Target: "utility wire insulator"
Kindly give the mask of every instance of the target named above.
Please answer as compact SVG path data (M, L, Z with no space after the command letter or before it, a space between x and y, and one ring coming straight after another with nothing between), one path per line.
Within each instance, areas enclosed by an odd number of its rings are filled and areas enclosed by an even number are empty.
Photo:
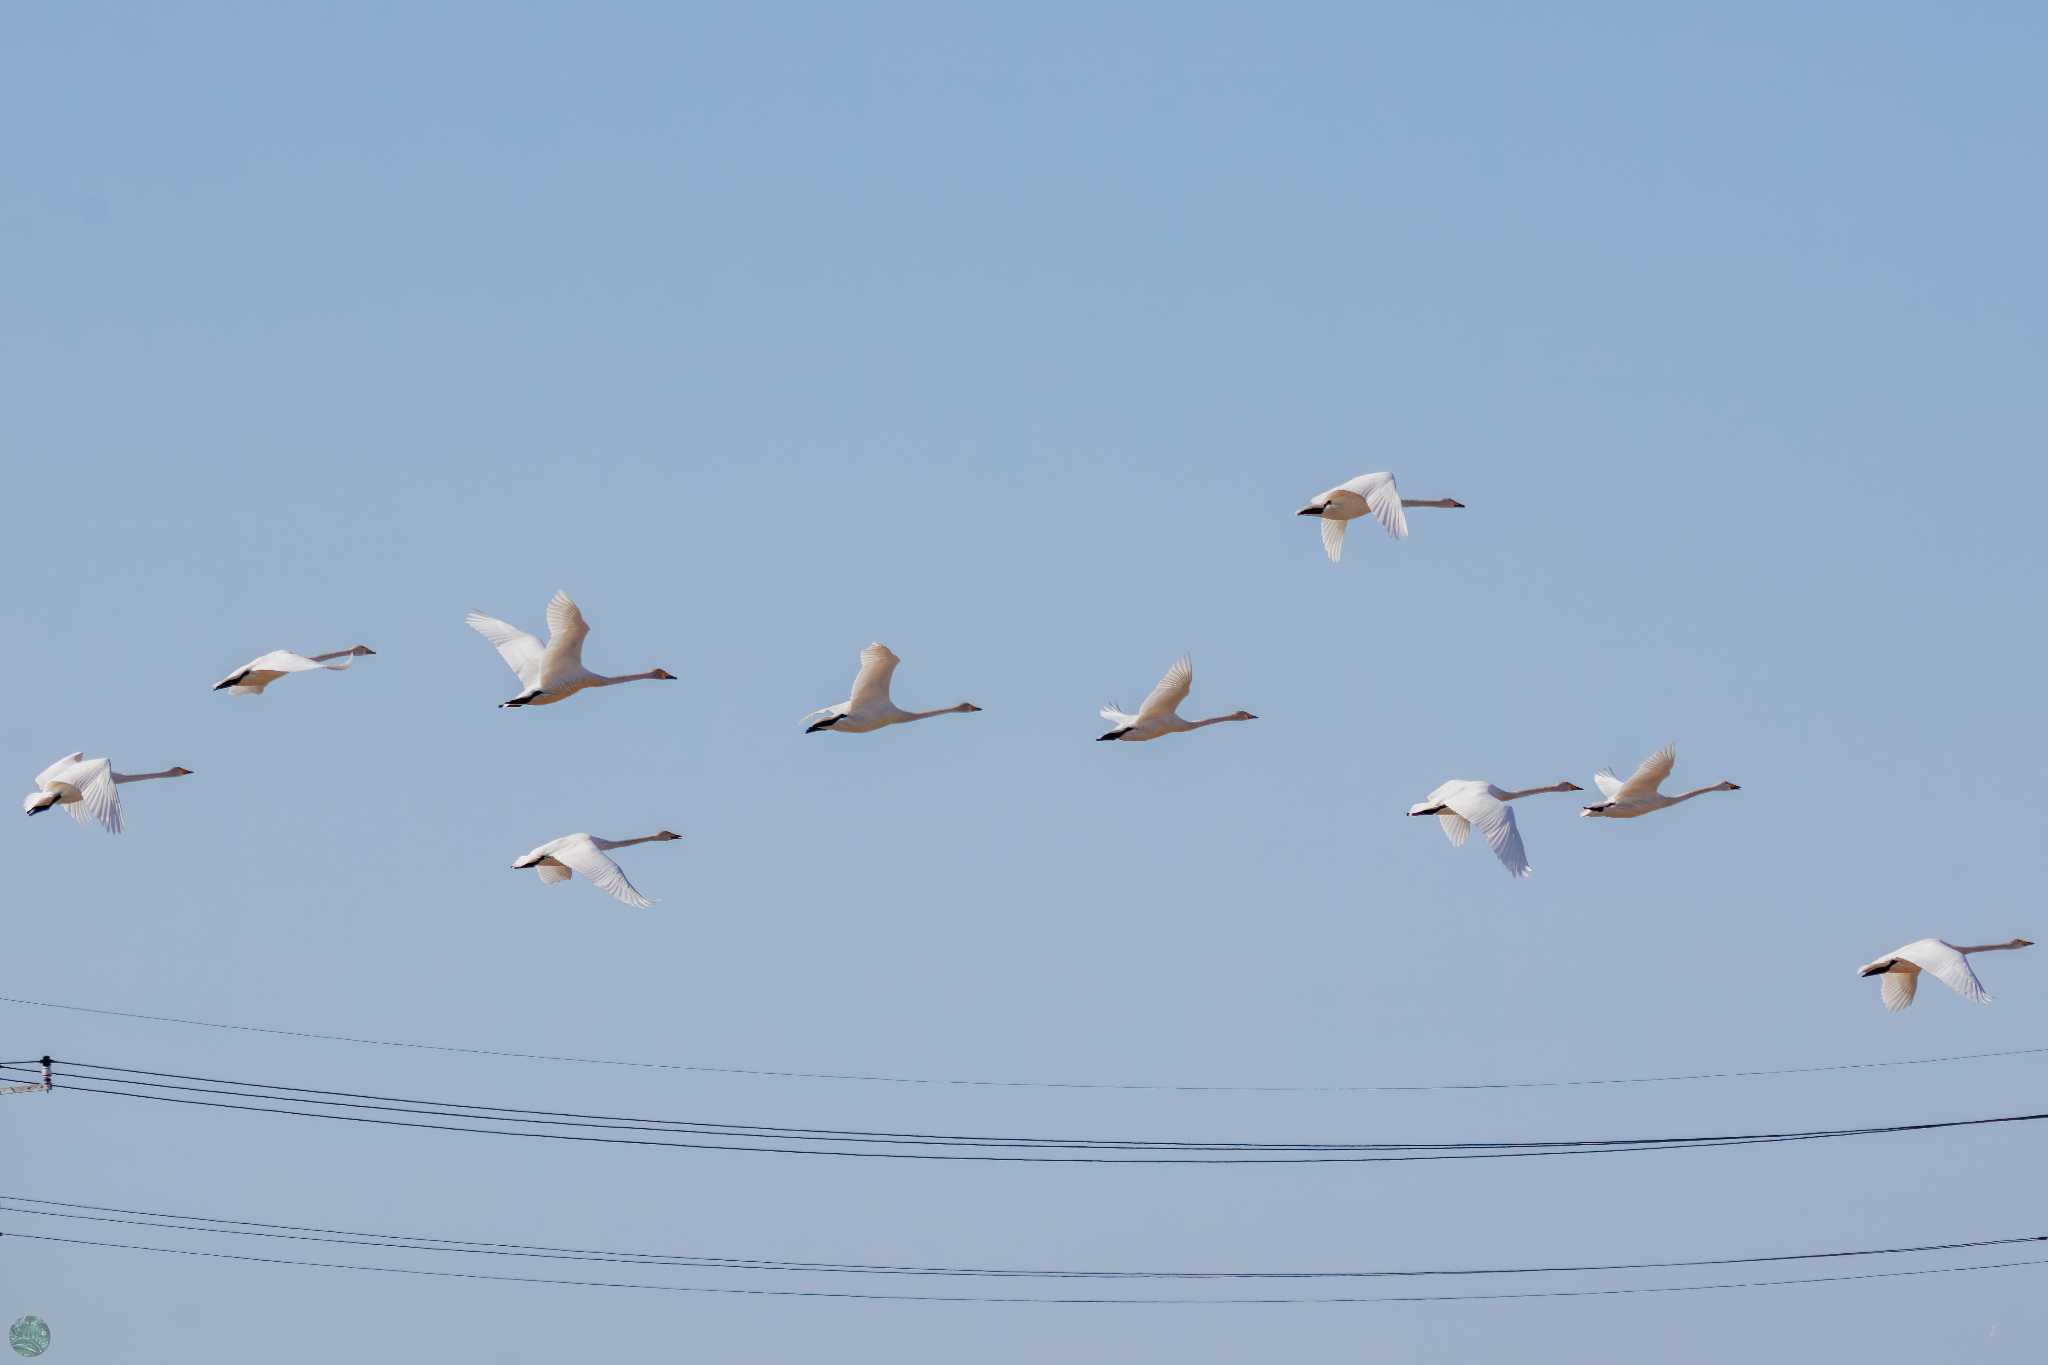
M46 1055L39 1060L42 1069L40 1082L4 1087L0 1087L0 1095L37 1092L47 1092L53 1089L52 1069L53 1059Z

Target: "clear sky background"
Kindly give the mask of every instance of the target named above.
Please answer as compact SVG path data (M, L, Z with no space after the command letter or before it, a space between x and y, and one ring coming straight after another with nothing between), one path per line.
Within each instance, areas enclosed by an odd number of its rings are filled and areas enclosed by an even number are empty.
M1552 1079L1886 1060L2048 1045L2048 959L1983 959L1989 1008L1934 990L1893 1018L1854 967L1913 938L2044 938L2041 769L2045 23L2032 5L1433 6L612 6L544 14L486 6L32 5L9 13L0 91L9 676L0 747L17 786L72 748L196 777L126 789L126 835L7 816L8 995L376 1037L717 1065L953 1077L1308 1085ZM587 1148L325 1125L61 1095L0 1100L11 1193L465 1237L773 1257L1127 1268L1388 1267L1740 1255L2048 1231L2037 1135L2028 1129L1609 1159L1263 1170L997 1168ZM2048 1335L2048 1268L1726 1294L1388 1308L966 1308L631 1295L228 1265L0 1241L0 1318L41 1313L65 1360L1346 1361L2036 1360ZM1444 1139L1678 1133L1967 1117L2041 1109L2042 1059L1622 1088L1399 1095L982 1090L543 1066L207 1032L0 1005L0 1053L558 1108L816 1125L1191 1138ZM1570 796L1524 803L1530 882L1400 813L1447 777L1529 786L1630 764L1674 740L1680 789L1730 777L1744 789L1627 825L1578 820ZM584 605L593 668L678 673L533 712L497 711L515 680L461 617L475 607L536 630L558 586ZM1339 480L1377 469L1470 510L1415 513L1403 544L1359 526L1334 568L1295 507ZM862 645L895 648L899 702L987 708L870 736L805 736L797 718L844 697ZM1135 703L1181 651L1196 661L1192 716L1250 708L1261 720L1146 746L1095 745L1102 702ZM651 912L506 868L559 833L687 835L621 856ZM242 700L206 689L256 653L366 642L378 657Z

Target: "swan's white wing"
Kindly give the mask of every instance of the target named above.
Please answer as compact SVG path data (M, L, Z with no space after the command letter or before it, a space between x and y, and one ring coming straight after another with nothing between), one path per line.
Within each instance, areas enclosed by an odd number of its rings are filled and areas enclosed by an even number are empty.
M600 889L632 908L649 908L654 903L634 888L616 862L591 842L579 840L554 852L552 856L589 880Z
M1377 481L1370 488L1360 490L1366 497L1369 511L1390 536L1397 539L1406 537L1408 533L1406 520L1399 493L1391 473L1373 476Z
M1490 847L1513 877L1520 878L1531 874L1513 810L1483 789L1460 784L1443 798L1450 807L1477 828Z
M1880 976L1883 1004L1888 1011L1896 1012L1905 1009L1913 1002L1919 972L1887 972Z
M541 882L548 884L554 884L569 880L573 874L567 867L555 866L543 863L536 865L536 870Z
M1668 745L1643 761L1630 778L1611 795L1610 799L1626 802L1639 801L1656 795L1659 787L1669 776L1675 764L1675 746Z
M1340 562L1345 534L1346 521L1326 516L1321 519L1321 530L1323 546L1331 563Z
M225 687L236 693L261 693L265 687L285 674L320 670L337 671L347 669L354 661L354 656L346 655L334 660L324 662L287 650L274 650L252 661L215 685L216 690Z
M34 781L38 787L57 780L70 780L64 777L66 770L84 762L84 755L81 750L60 758L47 767L35 777Z
M522 683L530 687L537 685L544 648L538 639L502 620L473 611L465 617L465 623L491 643Z
M1928 939L1916 942L1898 950L1893 956L1915 964L1973 1003L1986 1003L1989 998L1964 955L1948 944L1939 940Z
M251 662L244 671L265 671L282 673L345 668L353 661L352 656L328 663L322 663L289 650L275 650Z
M864 649L860 656L860 666L852 687L850 703L852 709L863 711L890 705L890 686L894 671L900 660L886 645L876 642Z
M74 769L69 777L62 779L71 783L80 792L80 800L67 806L73 817L80 824L97 822L110 833L119 834L123 829L118 791L114 782L110 761L103 758Z
M1598 789L1606 800L1613 801L1624 785L1619 778L1614 775L1610 769L1602 769L1594 774L1594 780Z
M1191 659L1184 655L1174 663L1141 705L1137 718L1147 720L1159 718L1176 711L1190 691L1193 677Z
M558 590L548 604L547 617L550 635L546 650L544 670L554 674L564 665L574 668L581 668L581 650L589 628L577 606L565 591Z

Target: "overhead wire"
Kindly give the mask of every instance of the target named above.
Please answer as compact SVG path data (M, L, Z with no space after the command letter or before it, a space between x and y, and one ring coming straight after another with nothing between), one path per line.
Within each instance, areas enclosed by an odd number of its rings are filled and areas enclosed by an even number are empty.
M849 1290L779 1288L727 1285L688 1285L523 1276L405 1266L299 1260L193 1248L170 1247L9 1231L0 1241L24 1241L122 1250L244 1263L478 1281L703 1295L992 1305L1211 1306L1347 1305L1559 1299L1701 1292L1882 1280L1945 1274L1969 1273L2048 1264L2048 1258L1779 1279L1656 1286L1649 1285L1426 1295L1227 1296L1211 1297L1013 1296L954 1294L915 1294Z
M1337 1164L1482 1159L1695 1149L1814 1141L2022 1124L2048 1119L2048 1112L1816 1129L1603 1138L1337 1142L1210 1141L1013 1136L759 1125L695 1119L653 1119L483 1105L251 1082L67 1061L62 1063L58 1091L372 1125L587 1143L862 1158L1062 1164Z
M925 1086L1210 1093L1413 1093L1595 1087L1783 1077L2048 1055L2048 1046L1924 1057L1786 1067L1686 1072L1630 1076L1498 1081L1464 1081L1423 1083L1243 1084L1054 1080L915 1076L875 1073L780 1069L596 1057L378 1038L270 1026L242 1024L0 995L0 1003L148 1022L353 1045L536 1062L754 1077Z
M427 1252L704 1269L951 1278L1130 1280L1278 1280L1460 1278L1662 1271L1974 1251L2048 1242L2047 1234L1855 1249L1674 1260L1516 1266L1350 1270L1121 1270L976 1267L837 1262L553 1246L278 1223L0 1194L0 1215L29 1215L167 1230Z

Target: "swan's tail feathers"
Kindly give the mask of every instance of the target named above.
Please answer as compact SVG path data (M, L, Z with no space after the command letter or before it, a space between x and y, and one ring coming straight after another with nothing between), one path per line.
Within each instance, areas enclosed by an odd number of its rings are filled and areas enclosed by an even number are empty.
M1099 714L1101 718L1123 728L1128 728L1136 722L1137 716L1122 712L1118 704L1112 703L1100 709Z
M1330 562L1335 563L1340 561L1345 537L1346 521L1326 516L1321 521L1321 532L1324 549Z

